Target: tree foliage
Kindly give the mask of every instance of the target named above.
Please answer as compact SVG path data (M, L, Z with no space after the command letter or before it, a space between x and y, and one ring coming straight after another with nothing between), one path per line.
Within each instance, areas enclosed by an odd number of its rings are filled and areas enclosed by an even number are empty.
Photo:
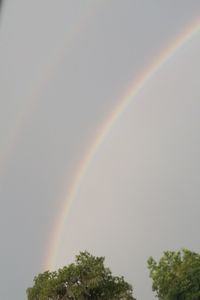
M47 271L35 277L33 287L27 289L28 300L91 300L134 300L132 293L132 287L125 281L123 277L119 277L113 276L110 270L104 266L104 257L95 257L87 252L81 252L76 258L76 262L54 272Z
M164 252L164 254L158 263L151 257L149 258L148 263L148 267L150 271L150 277L152 278L153 282L152 288L159 300L200 300L200 255L194 252L185 249L177 252L170 251Z

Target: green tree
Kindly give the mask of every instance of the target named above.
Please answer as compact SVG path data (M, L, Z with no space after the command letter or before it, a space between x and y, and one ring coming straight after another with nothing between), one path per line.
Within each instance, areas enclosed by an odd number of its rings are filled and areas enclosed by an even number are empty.
M47 271L35 277L33 287L27 289L28 300L91 300L134 300L132 293L132 286L126 282L123 277L117 277L113 276L110 270L104 266L104 257L95 257L87 252L81 252L76 258L76 262L57 270L59 271L51 272Z
M184 249L184 250L176 252L170 251L165 252L158 263L151 257L149 258L148 263L148 267L150 271L150 276L153 281L152 289L156 292L156 296L161 300L200 300L200 255L197 253Z

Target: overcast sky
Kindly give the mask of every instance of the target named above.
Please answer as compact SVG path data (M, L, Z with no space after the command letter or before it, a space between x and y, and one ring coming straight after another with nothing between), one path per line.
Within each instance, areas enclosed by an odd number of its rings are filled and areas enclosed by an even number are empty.
M167 1L143 0L61 0L57 1L49 0L5 0L1 14L0 29L0 195L1 202L0 217L1 254L0 259L0 299L9 300L13 298L22 300L26 299L25 291L36 274L43 271L46 260L50 252L49 245L58 215L66 200L66 196L82 159L94 140L99 129L118 104L121 96L138 77L140 73L196 19L200 18L200 0L171 0ZM82 180L79 190L68 214L61 243L56 255L55 268L71 262L78 251L86 249L96 255L105 256L107 265L117 274L122 275L133 285L136 299L154 300L145 260L151 255L158 259L164 250L185 247L200 252L198 233L199 226L200 146L199 136L200 122L199 114L200 108L199 72L200 68L200 33L191 38L145 85L140 94L135 97L108 134L99 148Z

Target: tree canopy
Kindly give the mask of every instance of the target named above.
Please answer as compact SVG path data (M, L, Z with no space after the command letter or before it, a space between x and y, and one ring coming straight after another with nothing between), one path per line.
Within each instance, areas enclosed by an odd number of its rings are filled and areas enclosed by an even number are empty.
M27 288L27 294L28 300L136 300L133 296L132 286L121 277L113 276L109 268L104 266L105 257L96 257L85 251L76 256L75 262L58 270L53 272L47 271L35 277L33 287ZM152 288L159 300L200 300L200 254L191 251L186 249L179 251L165 251L158 262L151 256L148 260L148 266L150 273L150 277L152 280Z
M132 293L133 293L131 285L126 282L123 277L119 277L113 276L109 268L104 267L104 257L95 257L87 252L81 252L76 258L76 262L57 270L59 271L51 272L47 271L35 277L33 287L27 289L28 300L91 300L135 300Z
M148 263L148 267L150 271L150 277L152 278L153 282L152 288L159 300L200 300L200 255L196 253L185 249L177 252L169 251L165 252L158 263L151 257L149 258Z

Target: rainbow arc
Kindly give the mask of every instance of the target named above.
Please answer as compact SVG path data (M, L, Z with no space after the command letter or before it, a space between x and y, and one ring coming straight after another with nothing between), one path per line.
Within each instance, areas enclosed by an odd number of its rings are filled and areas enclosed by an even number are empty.
M200 28L200 20L196 20L181 34L163 51L160 54L149 66L147 66L141 75L131 84L129 88L123 96L119 100L117 105L111 114L108 118L103 124L99 130L95 138L89 147L87 152L83 158L80 164L76 175L65 198L63 206L60 212L57 217L51 239L49 247L50 251L47 256L47 258L44 265L45 269L53 269L55 264L56 258L66 224L67 217L71 206L79 190L80 185L100 145L101 145L111 129L131 102L145 86L148 81L152 78L163 65L167 63L172 56L176 54L179 49L187 43L199 32Z

